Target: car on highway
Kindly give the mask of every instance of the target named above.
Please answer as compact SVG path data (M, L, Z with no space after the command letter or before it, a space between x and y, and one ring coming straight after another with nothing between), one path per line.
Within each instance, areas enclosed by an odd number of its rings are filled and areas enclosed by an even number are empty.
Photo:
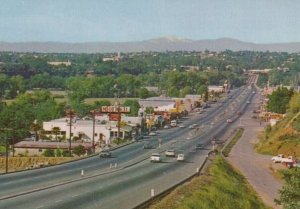
M156 132L151 132L150 131L149 136L156 136Z
M226 122L228 123L232 123L234 121L231 119L227 119Z
M103 151L99 153L99 157L102 158L110 158L111 156L111 152L109 151Z
M252 103L248 100L247 103L248 104Z
M154 148L150 143L146 143L143 145L143 149L153 149Z
M196 144L195 148L198 149L204 149L205 148L203 144L197 143L199 144Z
M177 161L181 162L184 161L185 157L184 159L184 154L178 154L177 157Z
M162 160L161 155L158 153L153 153L150 158L150 162L161 162Z
M183 128L186 127L182 124L178 126L181 128Z
M171 126L166 125L162 128L167 129L171 128L169 127Z
M193 124L188 127L191 129L196 128L197 125L198 127L198 124Z
M175 157L175 155L176 155L174 150L166 150L165 153L166 157Z

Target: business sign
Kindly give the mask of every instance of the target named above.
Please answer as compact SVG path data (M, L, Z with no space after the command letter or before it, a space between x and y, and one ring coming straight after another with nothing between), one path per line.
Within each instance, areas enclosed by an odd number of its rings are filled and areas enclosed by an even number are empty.
M118 120L122 118L120 118L121 116L117 113L110 113L109 116L109 121L120 121Z
M130 111L130 107L126 106L128 107L121 106L117 107L119 106L102 106L101 108L101 112L104 113L129 113Z

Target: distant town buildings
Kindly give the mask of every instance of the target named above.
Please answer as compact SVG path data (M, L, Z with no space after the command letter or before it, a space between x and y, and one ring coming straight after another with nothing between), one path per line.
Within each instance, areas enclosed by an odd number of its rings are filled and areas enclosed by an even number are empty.
M66 66L70 66L71 64L72 63L68 60L69 61L56 61L46 62L50 65L55 66L63 65Z

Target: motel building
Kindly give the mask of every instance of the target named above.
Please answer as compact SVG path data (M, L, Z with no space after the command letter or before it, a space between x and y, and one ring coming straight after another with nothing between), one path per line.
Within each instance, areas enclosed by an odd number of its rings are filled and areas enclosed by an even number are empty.
M112 140L118 137L118 131L120 131L119 136L120 138L125 139L123 138L129 139L133 137L133 135L139 134L139 128L142 121L142 117L129 117L125 115L121 114L120 126L120 130L118 130L118 121L109 117L108 114L103 114L95 116L94 135L94 141L96 145L111 144ZM51 136L54 141L56 137L64 137L68 140L70 137L70 118L66 117L62 118L56 119L46 122L43 122L43 132L47 137ZM78 137L80 141L85 142L92 142L93 138L93 119L88 117L82 118L84 119L73 118L71 124L71 138ZM57 134L54 131L54 127L59 130Z

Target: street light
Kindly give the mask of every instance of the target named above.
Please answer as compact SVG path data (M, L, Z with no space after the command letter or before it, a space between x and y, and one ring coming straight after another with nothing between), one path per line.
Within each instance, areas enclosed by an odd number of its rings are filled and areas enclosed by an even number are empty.
M72 129L71 131L72 125L72 120L75 115L76 115L75 111L70 108L67 110L66 109L66 114L69 118L70 122L69 120L70 127L69 132L70 135L69 138L69 155L71 158L71 139Z

